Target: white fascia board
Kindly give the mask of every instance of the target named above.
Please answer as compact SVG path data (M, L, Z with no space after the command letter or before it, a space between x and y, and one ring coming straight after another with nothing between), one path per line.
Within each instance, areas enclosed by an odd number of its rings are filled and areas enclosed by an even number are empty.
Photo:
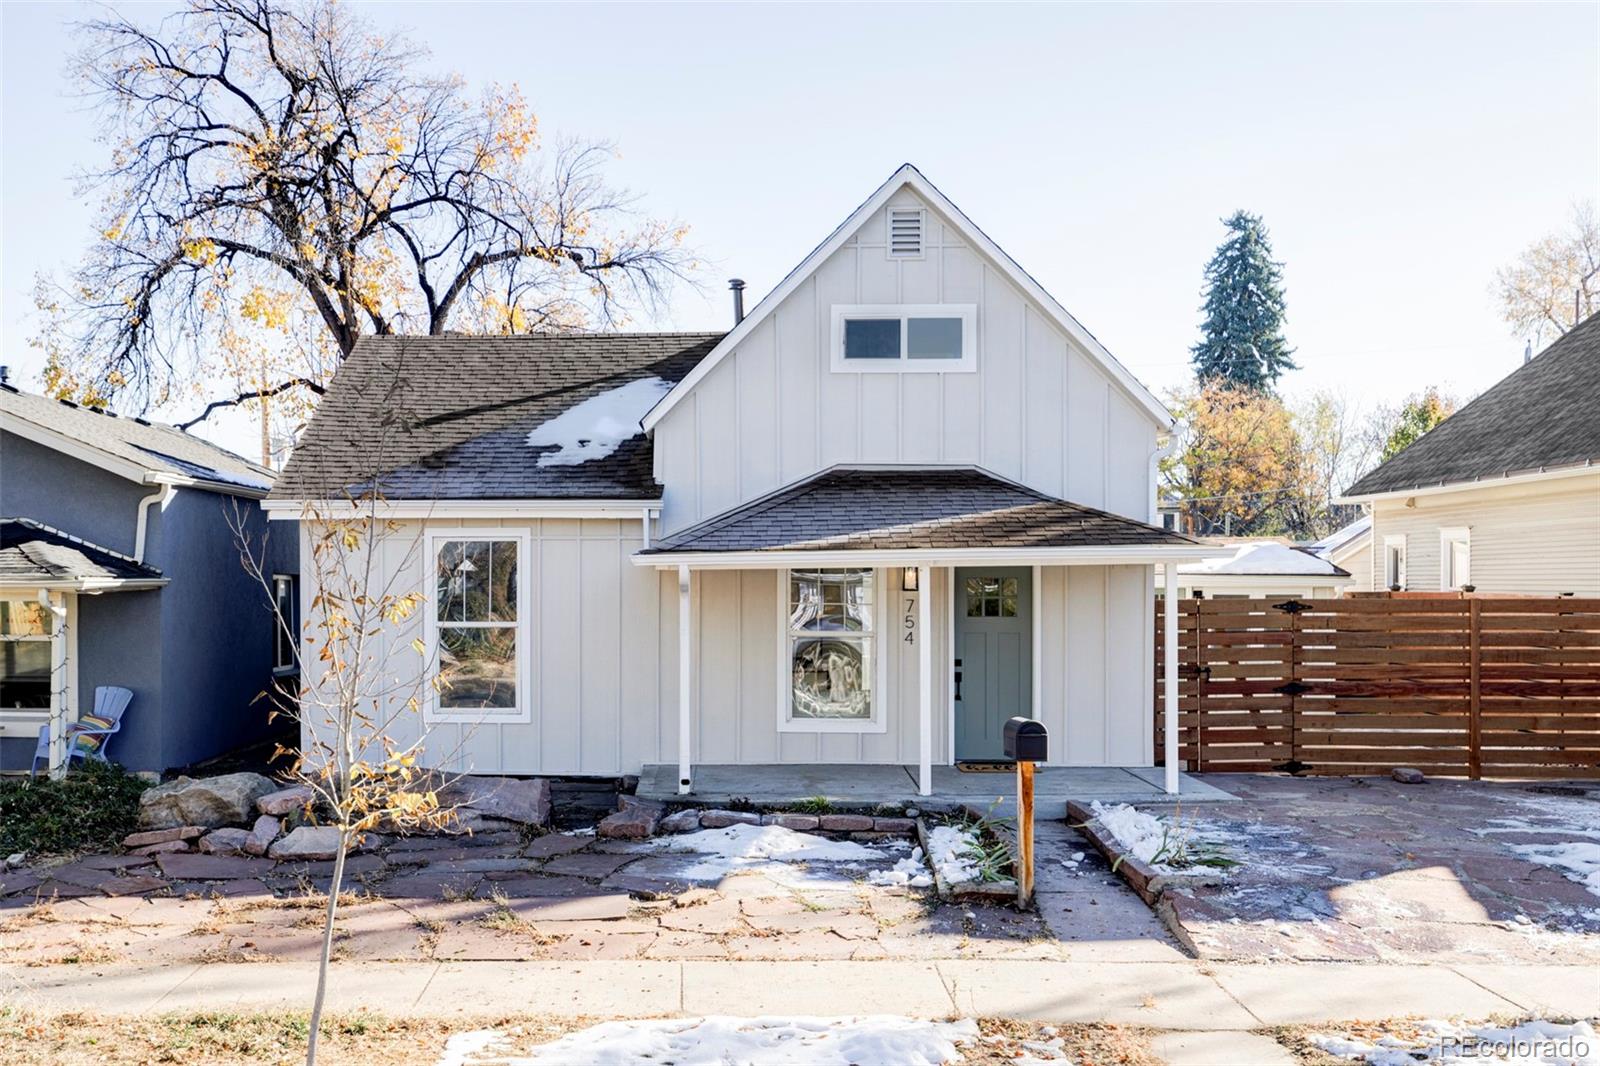
M164 578L136 579L94 579L0 582L0 592L31 592L45 590L94 594L105 592L150 590L166 586L170 579Z
M225 481L218 481L179 474L161 472L151 474L144 479L147 483L189 488L257 500L264 500L270 491L270 487L249 486Z
M388 519L444 519L571 518L640 520L643 514L658 515L661 509L662 500L584 500L580 499L494 500L385 501L376 506L340 501L271 499L262 501L261 506L270 520L297 521L307 518L309 509L312 517L348 518L375 511L378 516Z
M1027 565L1131 565L1191 562L1218 557L1218 550L1210 545L1162 547L1124 546L1074 548L1007 549L999 548L874 550L793 550L787 551L636 553L630 557L636 566L674 568L681 565L698 570L725 569L780 569L796 567L883 567L908 566Z
M1436 485L1394 490L1357 496L1340 496L1332 502L1339 504L1356 504L1376 501L1470 491L1543 482L1600 473L1600 467L1590 460L1579 464L1533 471L1444 483Z
M127 460L71 437L17 416L0 413L0 431L11 433L116 475L141 484L148 483L159 472L153 468Z
M948 220L959 233L993 261L1012 282L1034 299L1058 327L1089 353L1160 427L1169 431L1176 423L1169 409L1112 356L1110 352L1023 269L910 163L903 165L751 310L641 421L647 433L724 358L742 343L761 321L765 319L902 187L910 186Z

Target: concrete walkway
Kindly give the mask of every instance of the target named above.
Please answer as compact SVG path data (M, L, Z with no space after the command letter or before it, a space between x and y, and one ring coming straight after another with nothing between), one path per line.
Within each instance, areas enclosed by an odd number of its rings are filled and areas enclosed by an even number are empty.
M615 1018L716 1014L859 1014L869 1003L873 1012L925 1017L993 1015L1045 1022L1109 1022L1173 1031L1241 1031L1274 1025L1421 1015L1474 1017L1524 1012L1587 1017L1600 1016L1600 991L1591 968L1578 966L1467 964L1428 966L1333 963L1235 964L979 960L789 962L676 961L336 963L328 1000L333 1011L369 1010L395 1016L467 1017L524 1013ZM70 965L0 967L0 1003L37 1009L135 1013L308 1008L316 967L299 963L217 963L163 967Z
M965 772L951 765L933 766L932 797L917 796L917 766L890 764L695 764L692 768L693 791L685 798L677 792L678 770L677 764L645 764L636 793L642 797L672 802L686 799L711 806L741 799L768 806L782 806L820 797L842 806L908 803L936 809L965 803L985 807L997 799L1009 803L1015 789L1013 772ZM1164 772L1161 768L1079 767L1047 766L1036 771L1035 794L1043 816L1058 817L1067 801L1208 803L1233 800L1229 793L1191 774L1180 774L1179 795L1170 798L1163 790Z

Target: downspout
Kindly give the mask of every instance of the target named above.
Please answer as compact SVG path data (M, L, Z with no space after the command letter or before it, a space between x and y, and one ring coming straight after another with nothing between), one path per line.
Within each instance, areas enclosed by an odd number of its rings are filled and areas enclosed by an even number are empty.
M1175 424L1164 437L1158 435L1155 447L1149 457L1149 482L1151 487L1150 524L1161 526L1160 508L1159 467L1162 460L1172 455L1178 444L1182 424Z
M170 484L162 484L156 492L140 499L137 509L135 544L133 556L136 562L143 563L146 549L149 508L153 504L160 504L163 510L176 489Z

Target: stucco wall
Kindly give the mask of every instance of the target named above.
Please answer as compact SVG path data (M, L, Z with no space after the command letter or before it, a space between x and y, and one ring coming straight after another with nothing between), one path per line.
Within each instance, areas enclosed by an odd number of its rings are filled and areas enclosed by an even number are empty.
M127 555L135 551L136 501L154 492L156 487L139 484L10 433L0 432L0 516L29 518Z

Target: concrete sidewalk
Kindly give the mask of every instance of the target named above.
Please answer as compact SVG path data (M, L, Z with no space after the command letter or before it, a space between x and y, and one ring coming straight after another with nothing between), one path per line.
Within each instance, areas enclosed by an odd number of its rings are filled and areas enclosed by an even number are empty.
M757 1015L767 1013L830 1015L889 1013L935 1018L957 1015L1005 1016L1041 1022L1109 1022L1167 1030L1240 1031L1273 1025L1420 1015L1473 1017L1522 1012L1585 1017L1600 1016L1600 985L1590 967L1474 964L1427 966L1325 963L1199 965L1193 962L938 961L778 962L685 961L336 963L328 1000L333 1011L371 1010L393 1016L471 1017L525 1013L613 1018L716 1014ZM308 1008L313 989L315 966L295 963L220 963L152 968L121 966L0 966L0 1003L46 1010L87 1009L131 1013Z

